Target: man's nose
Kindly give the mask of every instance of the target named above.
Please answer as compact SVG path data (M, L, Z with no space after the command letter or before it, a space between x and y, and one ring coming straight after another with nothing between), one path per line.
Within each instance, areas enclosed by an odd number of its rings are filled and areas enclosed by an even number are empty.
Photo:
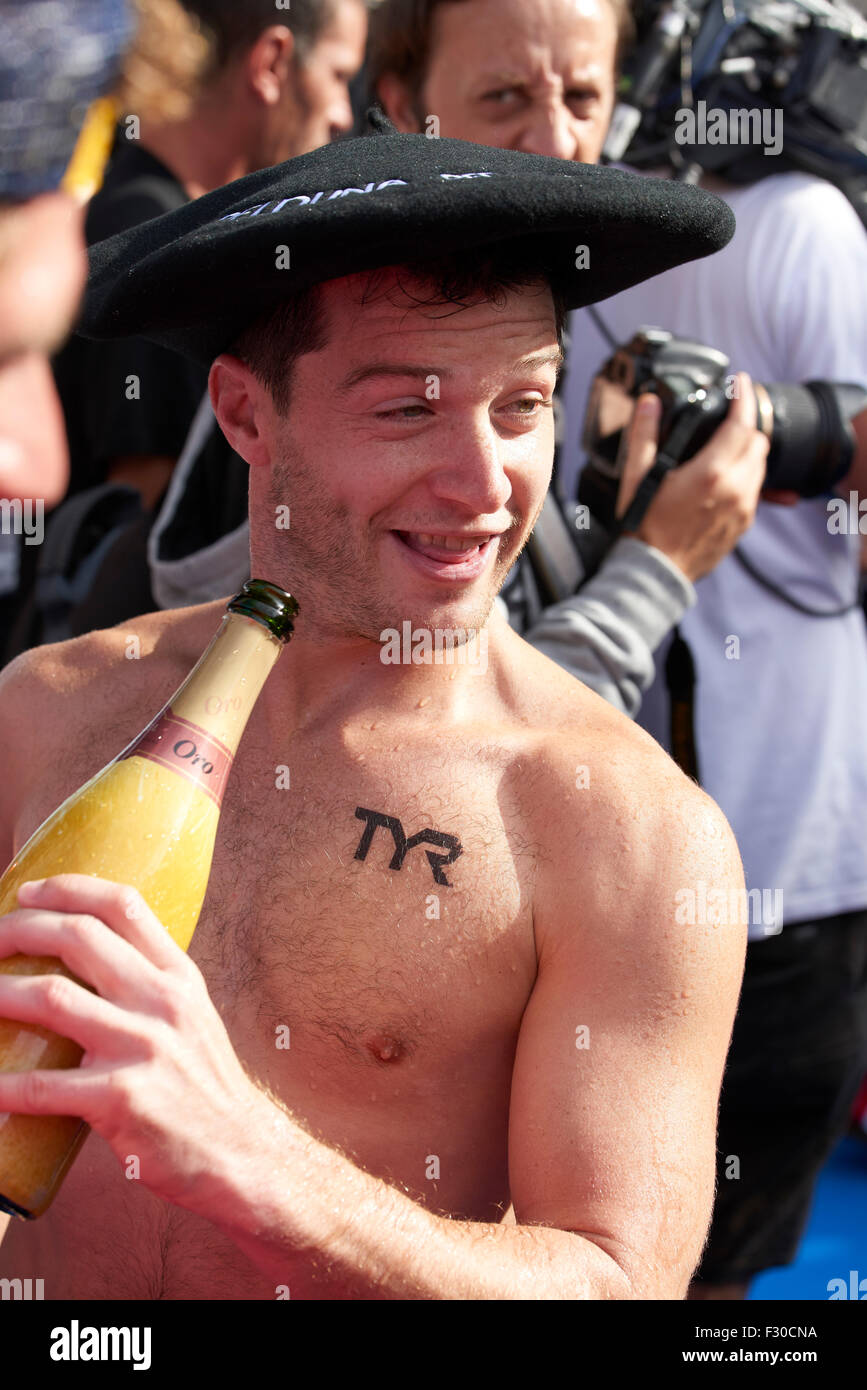
M512 494L512 484L505 469L503 443L488 417L472 426L455 429L451 439L445 441L440 463L428 472L426 482L437 498L462 505L475 516L491 516L504 507Z
M348 133L352 128L354 120L348 92L344 90L341 94L332 101L328 110L328 116L332 137Z
M515 148L520 151L573 160L580 156L579 143L574 116L561 99L552 97L544 102L534 103L527 115Z

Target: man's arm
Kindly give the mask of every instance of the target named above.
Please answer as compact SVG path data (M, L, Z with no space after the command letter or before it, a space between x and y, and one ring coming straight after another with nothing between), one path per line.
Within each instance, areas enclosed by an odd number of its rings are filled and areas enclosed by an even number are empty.
M3 776L0 780L0 874L4 871L14 856L15 809L19 793L22 755L26 760L29 750L30 723L25 713L27 699L33 696L30 683L21 671L33 661L28 654L16 659L0 672L0 742L4 750L4 763ZM0 1212L0 1248L12 1218Z
M697 600L693 584L665 555L634 536L619 539L605 557L599 571L581 586L577 594L547 607L523 636L527 642L630 718L637 717L643 695L653 680L655 670L654 651Z
M538 978L522 1024L513 1079L510 1136L511 1191L518 1225L535 1222L581 1233L615 1259L633 1298L683 1299L708 1231L714 1194L716 1121L721 1081L742 977L747 935L742 906L743 872L732 833L717 806L669 763L663 763L652 740L633 730L638 755L625 755L609 737L588 750L587 739L575 740L574 754L538 771L538 785L550 787L546 823L561 827L550 841L542 907L536 919ZM726 902L719 926L701 921L707 903Z
M31 649L18 655L0 671L0 747L3 751L2 776L0 780L0 872L4 872L16 852L16 830L22 818L22 805L27 794L39 781L41 769L60 758L75 740L79 726L73 716L79 715L81 696L77 689L75 662L68 659L73 651L79 652L88 639L76 639L76 643L52 644ZM100 689L91 688L87 706L94 715L101 703ZM98 646L100 639L90 638L90 644Z
M3 751L2 775L0 779L0 874L10 863L16 850L16 830L21 814L22 799L39 775L39 770L65 737L61 717L70 713L63 697L69 693L69 686L55 659L58 646L44 646L19 654L0 671L0 747ZM68 738L72 732L67 726L65 733Z

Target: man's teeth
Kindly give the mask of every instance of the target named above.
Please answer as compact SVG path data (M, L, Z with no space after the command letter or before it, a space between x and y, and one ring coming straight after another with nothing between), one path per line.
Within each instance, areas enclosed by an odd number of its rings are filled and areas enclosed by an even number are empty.
M436 536L424 533L407 533L407 539L409 543L415 546L458 552L476 549L485 544L491 537L487 536L471 538L463 537Z

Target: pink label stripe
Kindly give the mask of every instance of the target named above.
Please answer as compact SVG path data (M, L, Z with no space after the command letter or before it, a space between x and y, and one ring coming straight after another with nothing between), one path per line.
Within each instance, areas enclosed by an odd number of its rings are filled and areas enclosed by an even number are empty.
M158 716L120 756L120 760L135 756L142 757L183 776L201 787L219 808L233 760L232 755L221 741L212 737L207 731L191 721L176 716L168 709ZM179 747L186 748L186 752L177 751Z
M137 756L153 762L163 767L181 775L193 782L202 790L220 807L227 777L223 776L219 785L215 787L211 786L206 778L202 776L197 777L180 760L166 758L155 752L142 747L137 747L130 751L125 757Z
M183 717L167 711L174 723L181 725L201 738L206 738L211 746L217 748L231 761L233 757L232 750L220 740L201 727Z

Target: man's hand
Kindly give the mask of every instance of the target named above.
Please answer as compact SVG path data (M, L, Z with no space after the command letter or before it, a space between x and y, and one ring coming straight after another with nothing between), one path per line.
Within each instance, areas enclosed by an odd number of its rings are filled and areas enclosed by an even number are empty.
M0 959L16 953L59 958L84 984L56 975L0 978L0 1017L38 1024L74 1040L86 1051L79 1069L0 1074L0 1112L80 1116L107 1141L123 1164L136 1156L140 1180L159 1197L194 1210L203 1203L218 1152L228 1155L271 1104L245 1074L197 967L175 943L136 890L88 875L66 874L44 880L41 888L25 885L19 890L19 909L0 918Z
M736 392L727 416L706 445L687 463L671 471L663 480L639 528L637 537L662 552L693 582L709 573L732 549L753 521L765 474L769 441L756 428L756 403L749 376L739 372ZM617 515L622 516L657 455L661 401L653 394L640 396L630 425L625 463L618 496ZM775 495L772 500L789 500Z

